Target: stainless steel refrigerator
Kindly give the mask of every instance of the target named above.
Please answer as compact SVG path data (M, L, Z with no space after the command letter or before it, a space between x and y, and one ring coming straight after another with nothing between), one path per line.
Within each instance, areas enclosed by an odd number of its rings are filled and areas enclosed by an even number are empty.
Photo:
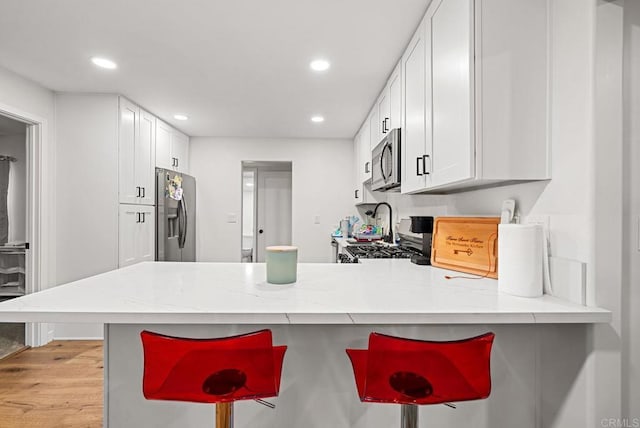
M166 169L156 168L156 261L171 261L194 262L196 258L195 241L196 182L194 177Z

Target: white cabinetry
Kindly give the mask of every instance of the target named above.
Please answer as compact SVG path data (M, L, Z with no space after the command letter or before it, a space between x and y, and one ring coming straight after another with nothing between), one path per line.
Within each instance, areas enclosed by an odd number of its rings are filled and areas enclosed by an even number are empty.
M433 148L432 153L431 186L445 185L474 177L474 150L472 104L474 94L472 90L473 62L473 55L471 26L472 0L441 0L426 16L430 21L431 35L431 80L432 134Z
M121 97L119 101L119 171L118 171L120 203L143 204L152 205L154 201L154 183L155 147L155 117L144 111L134 104Z
M366 120L359 134L360 159L359 159L360 183L366 182L372 178L371 159L371 137L369 120Z
M424 19L402 57L403 130L402 143L403 171L401 193L439 192L550 178L548 126L548 3L535 0L434 0L430 5Z
M377 117L377 135L374 141L372 141L372 148L379 143L390 130L396 128L401 128L401 62L399 62L394 69L388 81L380 95L374 109Z
M403 101L402 105L404 121L401 136L402 176L401 181L401 189L403 193L418 191L430 186L430 168L431 142L430 121L425 120L430 116L430 105L425 102L430 96L431 85L427 85L427 75L430 71L427 36L430 35L430 30L427 26L428 20L424 19L421 23L409 44L401 60L403 76L402 80L403 96Z
M168 169L184 173L188 173L189 167L189 137L162 121L157 119L156 128L156 166L162 168Z
M143 261L153 261L155 257L155 211L153 206L124 204L120 204L119 211L119 267L123 267Z

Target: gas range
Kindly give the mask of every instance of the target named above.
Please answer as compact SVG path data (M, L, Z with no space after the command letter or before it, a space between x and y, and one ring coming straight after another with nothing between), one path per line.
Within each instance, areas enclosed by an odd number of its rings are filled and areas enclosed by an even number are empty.
M345 248L346 252L342 254L339 261L342 263L358 263L359 259L405 259L410 258L414 255L422 253L418 250L408 246L390 246L374 243L372 244L351 244Z

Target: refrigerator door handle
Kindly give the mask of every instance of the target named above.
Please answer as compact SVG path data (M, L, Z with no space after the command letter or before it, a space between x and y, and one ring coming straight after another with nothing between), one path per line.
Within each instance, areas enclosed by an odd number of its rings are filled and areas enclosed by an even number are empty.
M183 218L182 199L178 201L177 215L178 231L178 248L182 248L183 226Z
M180 202L181 202L182 214L183 220L183 224L182 235L180 239L180 248L184 248L186 240L186 236L188 228L188 209L184 195L183 196Z

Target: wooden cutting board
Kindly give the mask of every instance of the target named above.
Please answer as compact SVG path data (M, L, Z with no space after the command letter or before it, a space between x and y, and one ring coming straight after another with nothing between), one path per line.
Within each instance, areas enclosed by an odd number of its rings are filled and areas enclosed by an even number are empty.
M431 262L432 266L493 278L497 278L497 246L499 217L437 217L435 221L432 242Z

